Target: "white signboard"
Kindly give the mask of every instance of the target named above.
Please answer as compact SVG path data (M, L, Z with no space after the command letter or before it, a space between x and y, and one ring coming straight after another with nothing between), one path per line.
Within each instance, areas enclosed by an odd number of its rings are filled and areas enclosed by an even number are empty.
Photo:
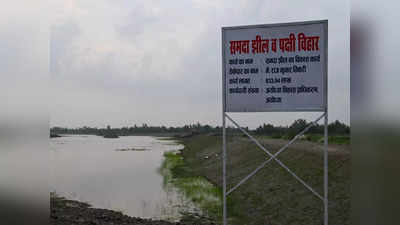
M325 111L327 100L327 62L328 20L315 21L295 23L230 27L222 27L222 59L224 107L226 112L255 112L278 111Z

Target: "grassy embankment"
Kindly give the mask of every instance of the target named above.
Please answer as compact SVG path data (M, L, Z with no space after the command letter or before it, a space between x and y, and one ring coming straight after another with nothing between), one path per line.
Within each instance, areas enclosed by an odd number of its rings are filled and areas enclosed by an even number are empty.
M350 136L334 135L332 136L328 136L328 142L332 144L341 145L349 145L350 143ZM304 136L304 140L305 140L313 142L322 143L324 142L324 136L320 134L308 134Z
M253 177L235 191L230 194L227 200L228 206L229 224L261 224L310 225L323 223L323 202L313 194L274 161L268 164ZM166 153L166 159L163 166L171 171L169 179L211 217L217 222L221 222L221 173L222 169L221 160L221 137L200 135L194 137L178 139L186 147L178 154ZM349 224L350 200L350 157L348 145L329 144L329 174L330 224L339 224L344 225ZM323 193L323 160L322 144L306 141L298 141L279 156L280 160L318 192ZM269 157L255 146L247 137L228 137L228 151L227 174L228 190ZM275 152L287 142L286 140L267 137L256 138L270 151ZM202 196L204 192L212 193L207 197Z
M183 217L181 221L186 222L190 222L190 224L203 224L211 222L217 222L218 218L221 218L221 196L222 196L220 188L211 183L204 177L200 175L191 173L187 168L186 163L182 156L181 151L165 152L164 155L165 159L163 162L160 171L164 178L163 181L165 186L171 184L178 188L178 190L183 192L184 195L192 201L195 205L201 209L204 215L196 215L191 212L182 210Z

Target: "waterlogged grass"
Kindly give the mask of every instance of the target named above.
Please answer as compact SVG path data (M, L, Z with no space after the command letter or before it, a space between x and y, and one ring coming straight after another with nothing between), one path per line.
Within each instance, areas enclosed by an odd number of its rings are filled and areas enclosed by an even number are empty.
M172 183L174 179L173 176L172 170L176 167L180 166L183 164L183 160L180 155L175 154L178 152L176 151L172 151L168 152L165 152L164 155L164 160L160 169L160 172L163 176L163 185L166 186L170 183Z
M176 183L180 187L184 190L185 194L190 197L193 202L198 203L200 207L204 209L208 214L216 215L220 215L221 199L221 194L219 189L215 187L208 181L202 177L194 177L192 178L186 178L178 179Z
M221 212L222 203L221 198L222 197L221 190L203 177L199 176L194 176L188 169L179 151L173 151L164 153L165 160L164 160L160 170L164 178L164 186L171 184L178 188L178 190L182 192L186 198L190 199L202 212L204 217L215 222L220 222L222 217Z

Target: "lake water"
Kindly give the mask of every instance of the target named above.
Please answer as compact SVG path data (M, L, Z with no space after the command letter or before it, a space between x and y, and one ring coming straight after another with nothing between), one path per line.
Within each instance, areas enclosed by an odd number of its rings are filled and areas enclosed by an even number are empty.
M51 152L51 189L58 194L67 198L90 203L93 207L117 210L131 216L147 218L175 220L179 218L179 211L182 206L191 204L173 188L163 186L163 178L158 171L162 163L164 151L178 150L183 147L170 140L161 140L154 137L140 136L130 136L113 139L107 139L102 137L89 135L72 135L59 138L52 138L50 142ZM119 149L132 149L132 147L141 151L115 151Z

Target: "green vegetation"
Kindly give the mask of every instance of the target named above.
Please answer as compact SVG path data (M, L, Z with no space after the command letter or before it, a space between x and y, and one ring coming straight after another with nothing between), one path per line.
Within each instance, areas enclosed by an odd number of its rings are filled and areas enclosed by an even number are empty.
M328 138L328 144L345 145L350 145L350 136L334 135L329 135ZM301 140L306 140L311 142L320 143L324 143L324 135L320 134L306 134L299 138ZM262 138L282 139L287 140L291 140L293 137L288 136L290 135L284 135L274 134L272 135L256 135L257 137Z
M288 140L293 138L310 124L304 119L299 119L294 121L291 125L287 127L279 126L275 126L271 124L264 124L255 129L254 134L261 136L266 136L271 138L278 139L282 138ZM328 139L329 143L334 144L350 144L350 127L345 124L338 121L336 121L328 125L328 131L329 135ZM313 142L323 143L324 139L324 126L320 124L311 127L306 134L301 138Z
M329 135L328 138L328 143L330 144L349 145L350 143L350 136L333 135ZM324 136L319 134L308 134L310 135L305 135L305 139L309 141L323 143L324 141Z
M50 138L57 138L62 136L56 134L50 133Z
M85 126L80 128L72 128L52 127L49 131L53 134L80 134L89 135L87 134L104 136L110 134L118 136L144 135L149 136L149 135L161 137L188 137L200 134L206 134L214 136L219 136L223 130L218 126L205 125L198 123L178 127L150 126L146 124L142 124L141 126L134 125L129 127L113 128L109 126L105 128L89 127ZM264 124L253 130L245 128L248 132L259 135L265 135L277 138L292 138L310 123L303 119L297 119L289 126L275 126L271 124ZM350 127L347 125L338 121L336 121L328 125L329 135L336 136L349 137L350 133ZM317 125L312 127L308 132L308 134L317 134L322 135L324 132L324 125ZM227 127L227 132L230 134L241 134L237 128L231 127Z
M220 210L221 206L221 194L220 189L216 187L211 183L203 177L199 176L191 176L190 172L186 167L183 159L179 152L166 152L164 155L165 159L161 167L160 171L164 178L164 185L171 183L178 188L178 190L182 191L184 195L192 201L197 207L201 208L205 215L202 216L202 222L205 223L204 219L209 220L209 221L214 219L221 218L221 214ZM186 214L186 220L188 220L191 215L187 212L182 212Z
M221 128L217 126L215 127L208 125L203 125L198 123L196 124L185 125L181 127L152 126L146 124L142 124L141 126L134 125L129 127L113 128L109 126L106 128L89 127L85 126L78 128L73 128L53 127L50 129L51 133L58 134L74 134L97 135L104 136L105 134L110 133L120 136L143 135L152 135L160 137L165 136L171 136L193 134L216 133L221 133ZM228 128L229 131L234 132L240 132L237 130L232 128Z
M305 119L299 119L294 121L291 125L287 127L281 126L275 126L271 124L264 124L255 129L254 133L261 135L266 135L280 138L281 137L285 137L288 139L292 138L308 126L309 124ZM328 133L333 136L350 136L350 127L347 125L337 120L332 123L328 124ZM309 129L308 134L318 134L322 135L324 132L324 127L321 123L313 126Z
M255 224L318 225L323 223L323 206L322 201L308 190L275 162L271 162L252 178L228 196L228 215L230 224ZM201 202L200 207L204 209L217 221L221 222L221 201L211 201L205 204L203 198L196 195L198 191L204 192L204 189L221 199L222 178L221 151L221 137L202 135L197 135L192 137L178 139L186 147L178 153L166 153L166 160L162 167L171 170L170 178L176 185L190 196L194 196L194 201ZM339 224L344 225L349 224L350 206L350 158L348 145L342 145L330 144L329 149L329 174L330 224ZM300 140L280 155L279 159L300 177L315 189L319 193L323 193L323 164L322 143ZM227 174L228 190L269 157L260 150L247 138L238 135L228 137L228 149ZM287 142L286 140L267 137L263 135L258 137L259 141L268 149L275 152ZM214 188L203 183L203 180L213 184ZM197 179L204 179L198 183Z

